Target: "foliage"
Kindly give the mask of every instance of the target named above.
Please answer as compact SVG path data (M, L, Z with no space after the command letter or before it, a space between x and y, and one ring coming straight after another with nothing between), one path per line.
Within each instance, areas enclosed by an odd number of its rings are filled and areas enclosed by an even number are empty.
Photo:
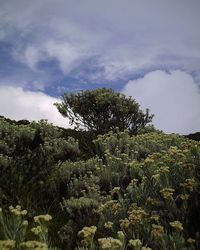
M21 204L29 209L34 203L40 202L37 198L39 191L41 196L45 194L44 186L45 188L46 176L65 160L69 159L73 160L76 159L79 153L78 142L71 138L62 138L58 129L44 121L37 123L34 122L29 125L17 125L9 123L3 119L0 119L0 189L1 197L0 203L4 203L11 204L16 203ZM50 206L43 201L43 206Z
M120 93L115 92L111 89L101 88L103 89L89 90L83 91L76 93L65 93L63 96L63 102L55 104L62 115L69 118L71 123L80 126L87 128L89 131L93 131L97 134L103 134L109 132L117 127L121 130L127 129L133 134L137 133L138 130L145 127L145 125L151 122L153 116L149 114L148 108L145 113L139 109L139 104L135 100L130 97L128 98L124 95Z
M102 159L104 164L99 166L99 176L101 176L99 181L101 200L100 198L101 205L94 211L99 217L99 222L89 225L98 225L97 233L104 243L110 245L112 241L120 243L115 249L124 249L128 247L133 247L133 249L144 249L147 247L154 249L193 249L197 246L199 226L199 217L193 218L194 214L198 214L199 206L198 198L199 176L200 150L199 144L175 135L167 135L160 133L154 133L131 137L125 132L115 134L111 133L99 137L96 142L99 150L99 156L103 156ZM123 243L118 242L117 234L122 230L124 234ZM140 240L141 246L136 245Z
M79 158L83 160L83 159L85 160L90 159L90 158L95 156L96 155L95 148L93 141L96 137L91 131L80 130L76 130L68 128L69 129L60 128L61 133L64 138L71 137L78 141L79 143L79 150L80 150L79 154Z
M80 242L89 242L92 244L89 249L94 249L98 246L101 250L102 247L111 246L115 249L123 249L127 248L140 249L150 248L155 249L193 249L194 242L198 242L199 217L193 218L194 214L198 214L199 204L198 198L200 151L199 143L194 142L177 135L167 135L163 133L149 133L136 136L130 136L128 132L111 133L99 136L95 143L97 149L98 155L101 159L96 158L86 161L81 161L73 163L63 163L55 174L51 177L54 184L54 190L59 189L57 184L61 183L66 184L64 199L61 203L62 212L67 216L68 221L61 229L59 233L60 239L73 249L80 235L85 235L80 231L85 227L94 226L98 227L91 243L90 238L80 239L78 249L84 249L85 245ZM122 231L124 235L123 241L119 241L117 234ZM162 234L162 243L159 239ZM140 240L141 246L137 245Z
M124 250L134 249L139 250L200 249L200 233L200 192L199 188L200 176L200 143L175 134L168 135L151 127L140 130L139 134L132 137L128 131L121 131L117 129L106 134L100 135L93 141L93 152L86 157L80 158L78 144L76 140L66 136L62 130L42 121L38 123L20 124L11 123L1 118L0 127L0 147L1 151L0 164L0 199L1 205L4 209L0 211L0 249L69 249L86 250L103 249ZM28 209L28 215L20 206L8 208L11 204L18 204ZM87 144L87 136L83 135L83 143ZM50 221L51 217L43 214L51 214L54 220Z
M197 133L190 134L185 136L185 137L193 140L200 141L200 132L195 132Z

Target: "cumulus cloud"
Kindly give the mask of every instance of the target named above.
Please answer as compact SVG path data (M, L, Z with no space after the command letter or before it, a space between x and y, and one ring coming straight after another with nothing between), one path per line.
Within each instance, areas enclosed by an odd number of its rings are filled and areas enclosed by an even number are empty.
M60 99L49 96L41 92L37 92L25 91L22 88L18 87L4 86L0 86L0 114L8 118L17 120L26 119L31 121L35 120L37 121L41 119L47 119L49 122L62 127L70 127L68 119L64 118L57 110L53 103L62 101Z
M198 88L191 75L179 70L176 70L169 73L162 71L157 70L147 74L144 77L137 80L130 80L126 85L123 90L126 95L131 96L140 104L142 108L149 108L151 112L155 114L153 122L157 128L162 130L168 133L174 133L187 134L192 132L196 132L200 130L200 92Z

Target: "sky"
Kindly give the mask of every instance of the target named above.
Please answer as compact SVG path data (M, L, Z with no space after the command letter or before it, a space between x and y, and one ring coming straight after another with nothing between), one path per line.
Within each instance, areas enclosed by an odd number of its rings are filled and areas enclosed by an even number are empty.
M53 103L62 101L61 97L64 92L99 88L104 87L111 88L132 97L140 104L142 109L149 108L154 115L153 123L155 127L169 133L189 134L200 131L200 31L199 27L200 21L200 0L170 0L166 1L156 0L7 0L0 0L0 114L12 119L23 119L34 120L45 119L59 126L70 127L68 120L60 115Z

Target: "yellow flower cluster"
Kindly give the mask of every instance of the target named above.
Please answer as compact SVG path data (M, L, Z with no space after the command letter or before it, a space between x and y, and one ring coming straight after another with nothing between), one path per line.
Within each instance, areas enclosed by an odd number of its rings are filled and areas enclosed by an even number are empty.
M169 167L159 167L161 168L157 171L160 173L169 173L170 169L169 171Z
M160 178L160 174L159 173L157 174L152 175L152 179L156 181Z
M156 239L161 237L164 233L164 227L160 225L152 224L152 229L151 233L154 238L156 238Z
M182 231L183 230L183 226L181 222L179 221L174 221L169 223L171 227L178 231Z
M119 213L122 209L122 205L121 204L117 202L118 203L114 203L111 208L114 214L115 215Z
M145 210L140 207L138 207L135 203L131 205L128 211L129 216L128 219L132 225L135 225L142 222L143 219L148 215L145 211Z
M95 232L96 232L97 228L96 226L92 226L90 227L85 227L80 231L79 232L79 236L83 237L84 238L90 236L94 236Z
M121 220L120 221L120 225L121 229L125 230L131 225L133 226L138 224L142 222L143 219L147 217L148 214L145 211L145 210L140 207L138 207L134 202L130 207L128 211L129 216L127 216L129 217Z
M81 245L85 247L89 247L91 244L93 240L93 238L97 229L97 227L96 226L93 226L89 227L85 227L80 231L78 232L78 236L84 240L81 241Z
M36 241L26 241L28 242L24 242L20 244L20 247L25 250L48 250L48 246L44 243Z
M42 215L36 216L34 217L34 221L37 223L44 222L50 222L48 221L52 220L52 216L51 216L48 214L44 215Z
M189 195L187 194L181 194L180 197L183 201L185 201L189 199Z
M114 214L115 215L119 213L122 209L122 206L118 201L114 200L110 200L105 203L100 205L100 207L96 210L94 211L97 212L99 214L100 214L106 209L111 209Z
M141 247L142 246L142 242L138 239L132 240L133 239L129 240L129 245L135 248L136 247Z
M189 244L195 244L196 241L194 240L196 239L188 238L187 241Z
M154 159L152 159L149 157L147 157L144 162L146 166L148 166L152 164L153 162L154 164Z
M15 248L15 241L13 240L0 240L0 249L5 250L11 250Z
M120 191L120 187L114 187L111 191L111 196L114 192L115 193Z
M154 199L150 197L148 197L146 201L146 205L149 205L154 206L158 205L158 201L157 201Z
M161 190L160 191L160 192L164 199L168 200L172 200L173 198L173 193L176 191L172 188L165 188Z
M152 215L150 218L151 220L155 222L159 222L160 218L160 216L158 215Z
M185 188L189 190L191 193L194 189L194 188L197 184L194 178L189 178L185 180L185 182L180 184L180 186Z
M122 230L126 230L130 225L130 221L126 218L121 220L120 221L120 226Z
M115 250L120 249L123 245L123 244L119 239L111 238L113 237L110 237L106 238L102 238L98 239L99 245L100 245L100 249L105 250Z
M151 156L152 159L157 160L161 158L162 154L158 152L154 152L156 153L152 153Z
M129 185L129 187L135 188L137 186L138 180L139 179L132 179Z
M104 226L104 227L108 229L112 229L113 223L109 221L105 223Z
M31 229L31 233L32 232L36 235L40 235L38 234L42 233L42 229L41 226L36 226L38 227L34 227Z
M22 211L21 206L17 205L15 208L12 206L9 207L10 212L14 215L17 216L25 216L27 214L27 210L23 210Z
M179 149L175 146L171 146L169 150L168 151L169 154L173 156L177 156L182 157L180 156L184 157L184 153L183 155L182 150Z

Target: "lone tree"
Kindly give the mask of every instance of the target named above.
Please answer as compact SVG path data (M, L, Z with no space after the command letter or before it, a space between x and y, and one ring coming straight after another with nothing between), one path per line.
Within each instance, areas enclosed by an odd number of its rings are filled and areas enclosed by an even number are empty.
M115 128L118 127L120 131L128 129L131 134L137 134L138 130L144 128L146 124L152 121L153 115L150 115L148 109L144 112L139 108L139 104L133 99L131 97L127 97L123 94L115 92L111 89L103 88L92 90L81 91L77 93L66 93L62 95L63 99L62 103L55 103L59 111L64 117L68 117L72 125L76 125L78 127L83 127L92 132L96 134L102 134L106 133Z

